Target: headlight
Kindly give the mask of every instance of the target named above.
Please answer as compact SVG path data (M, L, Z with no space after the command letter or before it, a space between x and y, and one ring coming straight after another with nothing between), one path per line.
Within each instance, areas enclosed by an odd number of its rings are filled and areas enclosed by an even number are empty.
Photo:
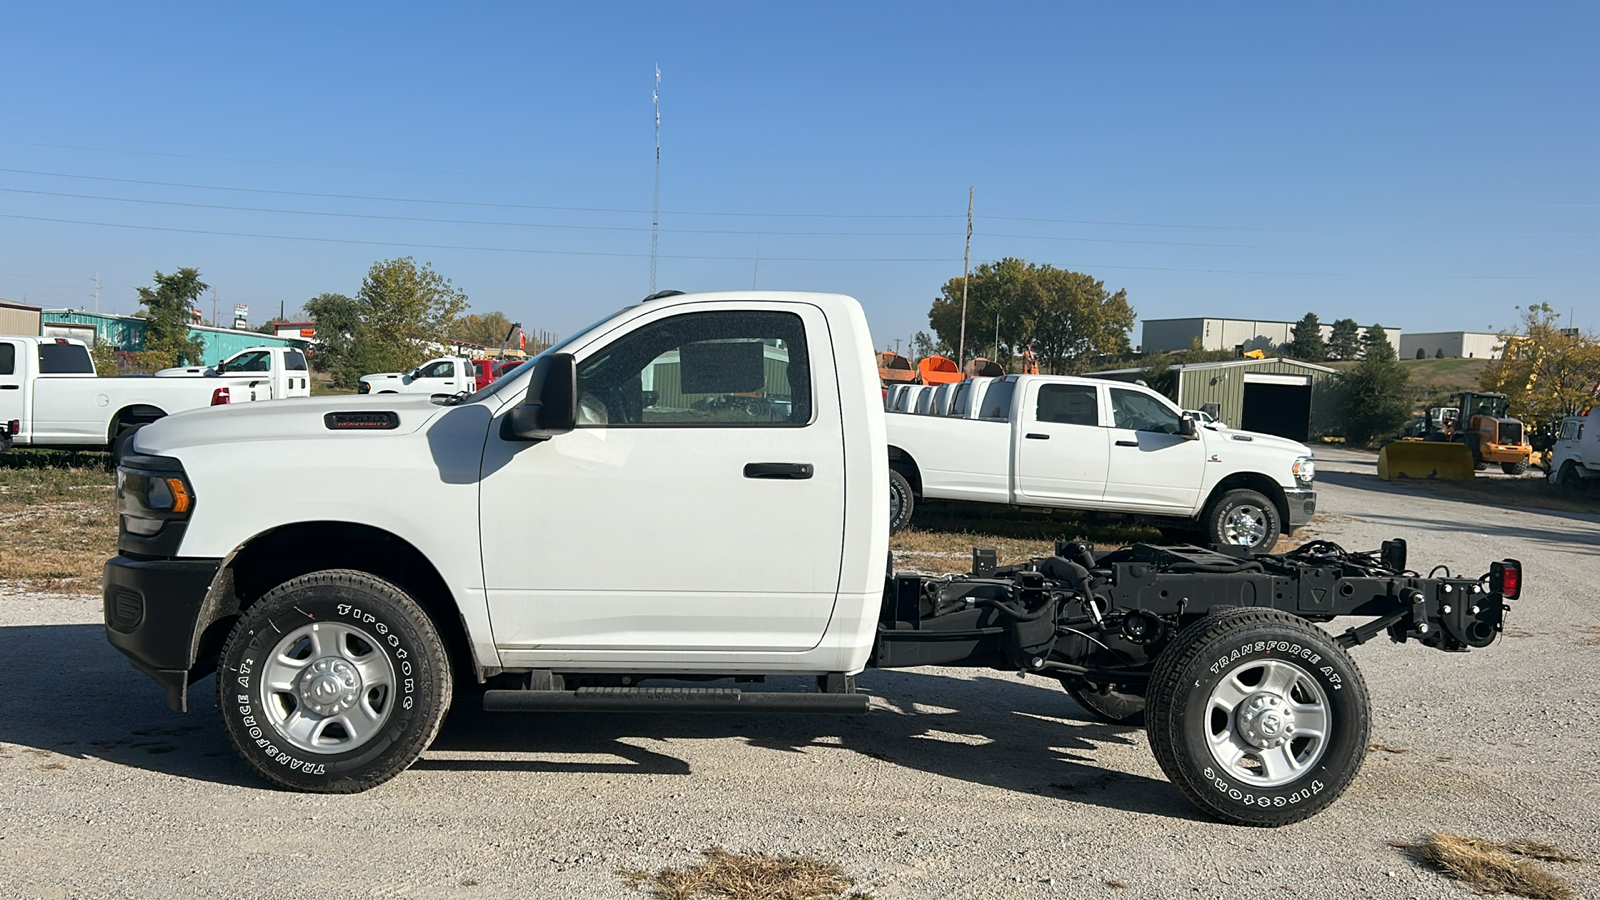
M369 382L361 381L358 386L358 394L368 394L371 390L371 386Z
M1315 466L1314 459L1310 457L1299 457L1293 462L1292 471L1296 480L1304 484L1309 484L1314 480L1315 472Z
M194 506L194 493L181 472L154 472L119 467L117 475L117 510L123 526L130 533L142 536L154 535L170 520L188 518Z

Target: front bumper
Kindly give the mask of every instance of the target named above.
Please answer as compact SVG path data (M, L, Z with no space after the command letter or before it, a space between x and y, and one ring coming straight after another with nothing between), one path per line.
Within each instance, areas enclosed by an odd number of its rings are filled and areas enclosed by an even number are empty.
M118 555L105 563L103 583L104 620L108 642L129 658L133 666L151 677L165 689L167 706L179 711L186 711L186 690L194 672L199 640L209 621L201 621L208 592L222 564L218 559L140 559Z
M1292 533L1307 524L1313 517L1316 511L1316 491L1312 489L1284 490L1288 513L1287 526L1288 533Z

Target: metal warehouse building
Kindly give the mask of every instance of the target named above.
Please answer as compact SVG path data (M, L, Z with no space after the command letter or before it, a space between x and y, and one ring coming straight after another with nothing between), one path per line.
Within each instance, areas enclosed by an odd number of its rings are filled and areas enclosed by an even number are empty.
M0 300L0 334L23 335L40 335L41 309L7 300Z
M43 327L80 328L84 334L73 332L71 336L108 344L118 350L138 351L143 349L145 320L138 317L60 309L43 311ZM262 334L257 332L192 325L189 329L190 336L202 338L205 346L202 360L193 362L200 365L213 365L240 351L253 347L288 347L305 350L313 344L310 340Z
M1233 428L1272 434L1303 442L1337 427L1338 382L1335 369L1288 359L1272 358L1261 360L1249 359L1171 366L1177 380L1176 397L1181 409L1210 411L1221 423ZM1122 369L1095 373L1090 376L1131 382L1141 379L1144 369Z

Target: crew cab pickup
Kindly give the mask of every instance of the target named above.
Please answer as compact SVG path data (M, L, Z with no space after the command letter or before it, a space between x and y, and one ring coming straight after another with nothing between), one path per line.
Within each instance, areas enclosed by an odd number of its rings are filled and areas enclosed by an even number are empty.
M163 369L155 373L157 377L197 377L220 378L230 387L230 393L241 399L275 399L310 396L308 364L305 354L298 349L286 347L253 347L235 354L212 367L179 367Z
M176 412L271 397L270 391L253 389L227 379L126 377L98 377L87 345L74 339L0 335L0 452L15 446L69 449L111 449L116 455L120 440L137 427Z
M1313 453L1305 445L1272 435L1203 427L1159 394L1140 385L1064 376L1012 375L984 383L976 405L955 396L950 415L888 415L887 426L894 531L909 523L918 498L966 500L1037 509L1066 509L1124 513L1153 520L1168 536L1200 543L1242 546L1255 550L1271 548L1280 534L1292 534L1315 514Z
M1421 578L1407 566L1403 541L1363 554L1319 542L1281 556L1246 557L1197 548L1132 547L1105 553L1063 542L1051 556L1004 568L977 551L970 576L889 575L886 430L871 338L859 303L841 295L762 292L688 295L667 292L623 309L540 354L533 363L467 397L338 396L170 416L138 431L118 472L119 555L106 563L103 594L107 638L184 710L191 683L215 670L215 702L234 749L265 780L296 790L347 794L398 775L428 748L453 698L494 711L866 713L870 701L854 680L866 667L974 666L1058 679L1090 714L1125 723L1144 716L1158 761L1175 784L1214 817L1272 826L1304 818L1333 801L1356 774L1368 744L1368 695L1346 650L1378 634L1455 652L1492 644L1521 585L1519 563L1499 562L1483 577ZM814 691L761 688L776 675L803 676ZM1338 636L1313 625L1342 614L1364 620Z
M472 360L455 357L440 357L426 362L403 373L379 373L362 376L359 380L358 394L400 393L405 394L452 394L475 391L478 374Z

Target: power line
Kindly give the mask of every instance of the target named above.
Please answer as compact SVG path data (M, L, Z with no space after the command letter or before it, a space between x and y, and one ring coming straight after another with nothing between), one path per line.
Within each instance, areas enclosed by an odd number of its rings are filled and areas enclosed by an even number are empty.
M1139 222L1107 220L1089 220L1010 216L977 216L982 220L1013 221L1104 226L1165 228L1207 230L1229 230L1300 233L1325 233L1310 229L1250 226L1206 225Z
M641 209L539 205L344 194L170 182L8 168L0 168L0 172L140 185L319 198L495 208L607 213L642 214L650 211ZM668 214L755 218L830 218L853 219L951 219L960 217L946 214L834 214L812 213L763 213L666 210Z
M0 213L0 218L54 223L190 234L310 242L415 248L528 254L628 258L644 258L647 254L594 251L453 245L252 233L78 220ZM779 257L766 256L767 261L853 262L953 262L954 258L936 257L901 258L877 257L823 257L801 256ZM678 259L738 261L750 261L748 256L690 255L674 254L665 258Z

